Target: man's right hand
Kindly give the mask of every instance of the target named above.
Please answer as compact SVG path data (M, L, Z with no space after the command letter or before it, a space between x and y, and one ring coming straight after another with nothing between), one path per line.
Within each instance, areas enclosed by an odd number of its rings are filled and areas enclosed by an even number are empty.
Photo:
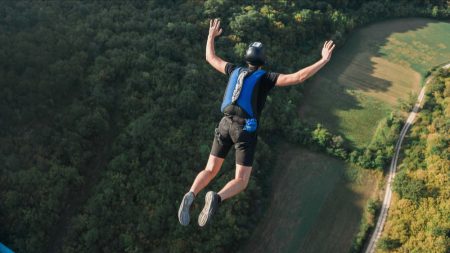
M220 20L216 18L217 19L211 20L210 20L209 37L213 38L213 39L218 36L222 33L222 29L220 27Z
M225 74L225 67L227 63L215 54L214 45L214 39L222 33L222 29L220 27L220 20L218 19L213 19L215 20L210 20L210 24L209 33L206 45L206 59L214 68L220 72Z

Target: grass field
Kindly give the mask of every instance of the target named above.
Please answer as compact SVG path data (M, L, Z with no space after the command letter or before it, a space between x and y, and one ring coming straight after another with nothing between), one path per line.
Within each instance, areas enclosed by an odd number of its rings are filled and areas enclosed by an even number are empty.
M354 236L358 229L363 209L368 198L377 192L375 191L381 172L366 171L348 166L343 162L325 155L286 145L281 149L289 151L281 155L278 163L274 169L276 175L274 179L270 205L266 214L242 252L312 252L317 253L324 252L347 252Z
M369 143L379 121L389 113L396 104L398 98L407 98L410 92L418 93L423 76L428 69L450 59L450 46L448 42L450 35L450 23L440 22L427 19L415 18L393 20L374 24L358 30L353 34L342 48L338 48L329 64L310 82L306 84L305 98L300 106L300 116L311 123L320 122L335 133L340 134L346 138L352 146L363 147Z

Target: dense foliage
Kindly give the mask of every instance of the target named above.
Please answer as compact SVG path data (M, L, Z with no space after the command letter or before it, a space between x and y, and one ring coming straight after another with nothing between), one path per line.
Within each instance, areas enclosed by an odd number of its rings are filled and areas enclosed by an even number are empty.
M398 194L398 198L391 207L386 228L386 233L380 242L378 247L385 252L438 252L445 253L450 251L450 205L449 201L450 197L450 139L450 71L441 69L435 78L429 85L426 92L425 103L417 121L413 126L410 133L407 137L407 142L404 150L404 158L400 166L401 170L394 180L394 191Z
M303 1L241 1L237 4L222 0L194 1L147 1L1 1L0 16L0 167L0 239L17 252L152 252L163 251L230 252L239 247L238 243L248 237L264 210L268 190L266 185L276 153L270 149L270 137L293 136L306 145L312 144L345 159L342 137L334 136L321 127L314 128L303 122L291 122L296 116L296 104L301 98L301 87L276 90L270 97L264 113L252 179L246 192L226 202L214 224L201 231L197 226L180 227L175 216L180 199L188 189L195 175L205 165L213 135L213 130L220 117L219 106L226 78L213 70L204 60L204 47L209 17L221 17L225 33L217 42L217 52L228 61L242 63L242 52L249 41L260 40L266 44L270 58L270 69L281 72L290 72L317 59L322 41L332 37L339 45L354 28L383 17L397 17L414 15L449 17L446 0L368 2L355 0ZM216 190L234 175L231 158L210 188ZM199 201L194 207L194 218L199 209Z

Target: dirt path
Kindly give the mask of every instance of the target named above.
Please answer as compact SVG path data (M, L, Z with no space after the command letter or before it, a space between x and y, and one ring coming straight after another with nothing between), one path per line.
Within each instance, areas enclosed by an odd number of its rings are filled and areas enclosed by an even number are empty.
M395 149L395 153L392 159L389 170L388 178L386 186L386 191L384 199L378 220L365 252L366 253L371 253L375 252L377 242L380 237L386 221L388 212L390 206L392 195L392 189L391 185L396 173L397 164L400 151L403 140L408 130L413 123L416 116L421 106L424 97L425 91L427 85L433 78L429 78L426 82L424 86L421 90L416 103L412 111L409 115L405 124L401 131L400 136L396 144ZM442 67L445 68L450 68L450 63Z

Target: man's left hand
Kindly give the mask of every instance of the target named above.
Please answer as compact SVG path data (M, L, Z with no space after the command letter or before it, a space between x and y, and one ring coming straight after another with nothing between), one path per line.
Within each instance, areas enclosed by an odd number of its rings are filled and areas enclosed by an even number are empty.
M334 51L335 46L334 42L331 40L325 42L323 47L322 50L322 59L326 62L328 62L330 59L332 55L333 49Z

